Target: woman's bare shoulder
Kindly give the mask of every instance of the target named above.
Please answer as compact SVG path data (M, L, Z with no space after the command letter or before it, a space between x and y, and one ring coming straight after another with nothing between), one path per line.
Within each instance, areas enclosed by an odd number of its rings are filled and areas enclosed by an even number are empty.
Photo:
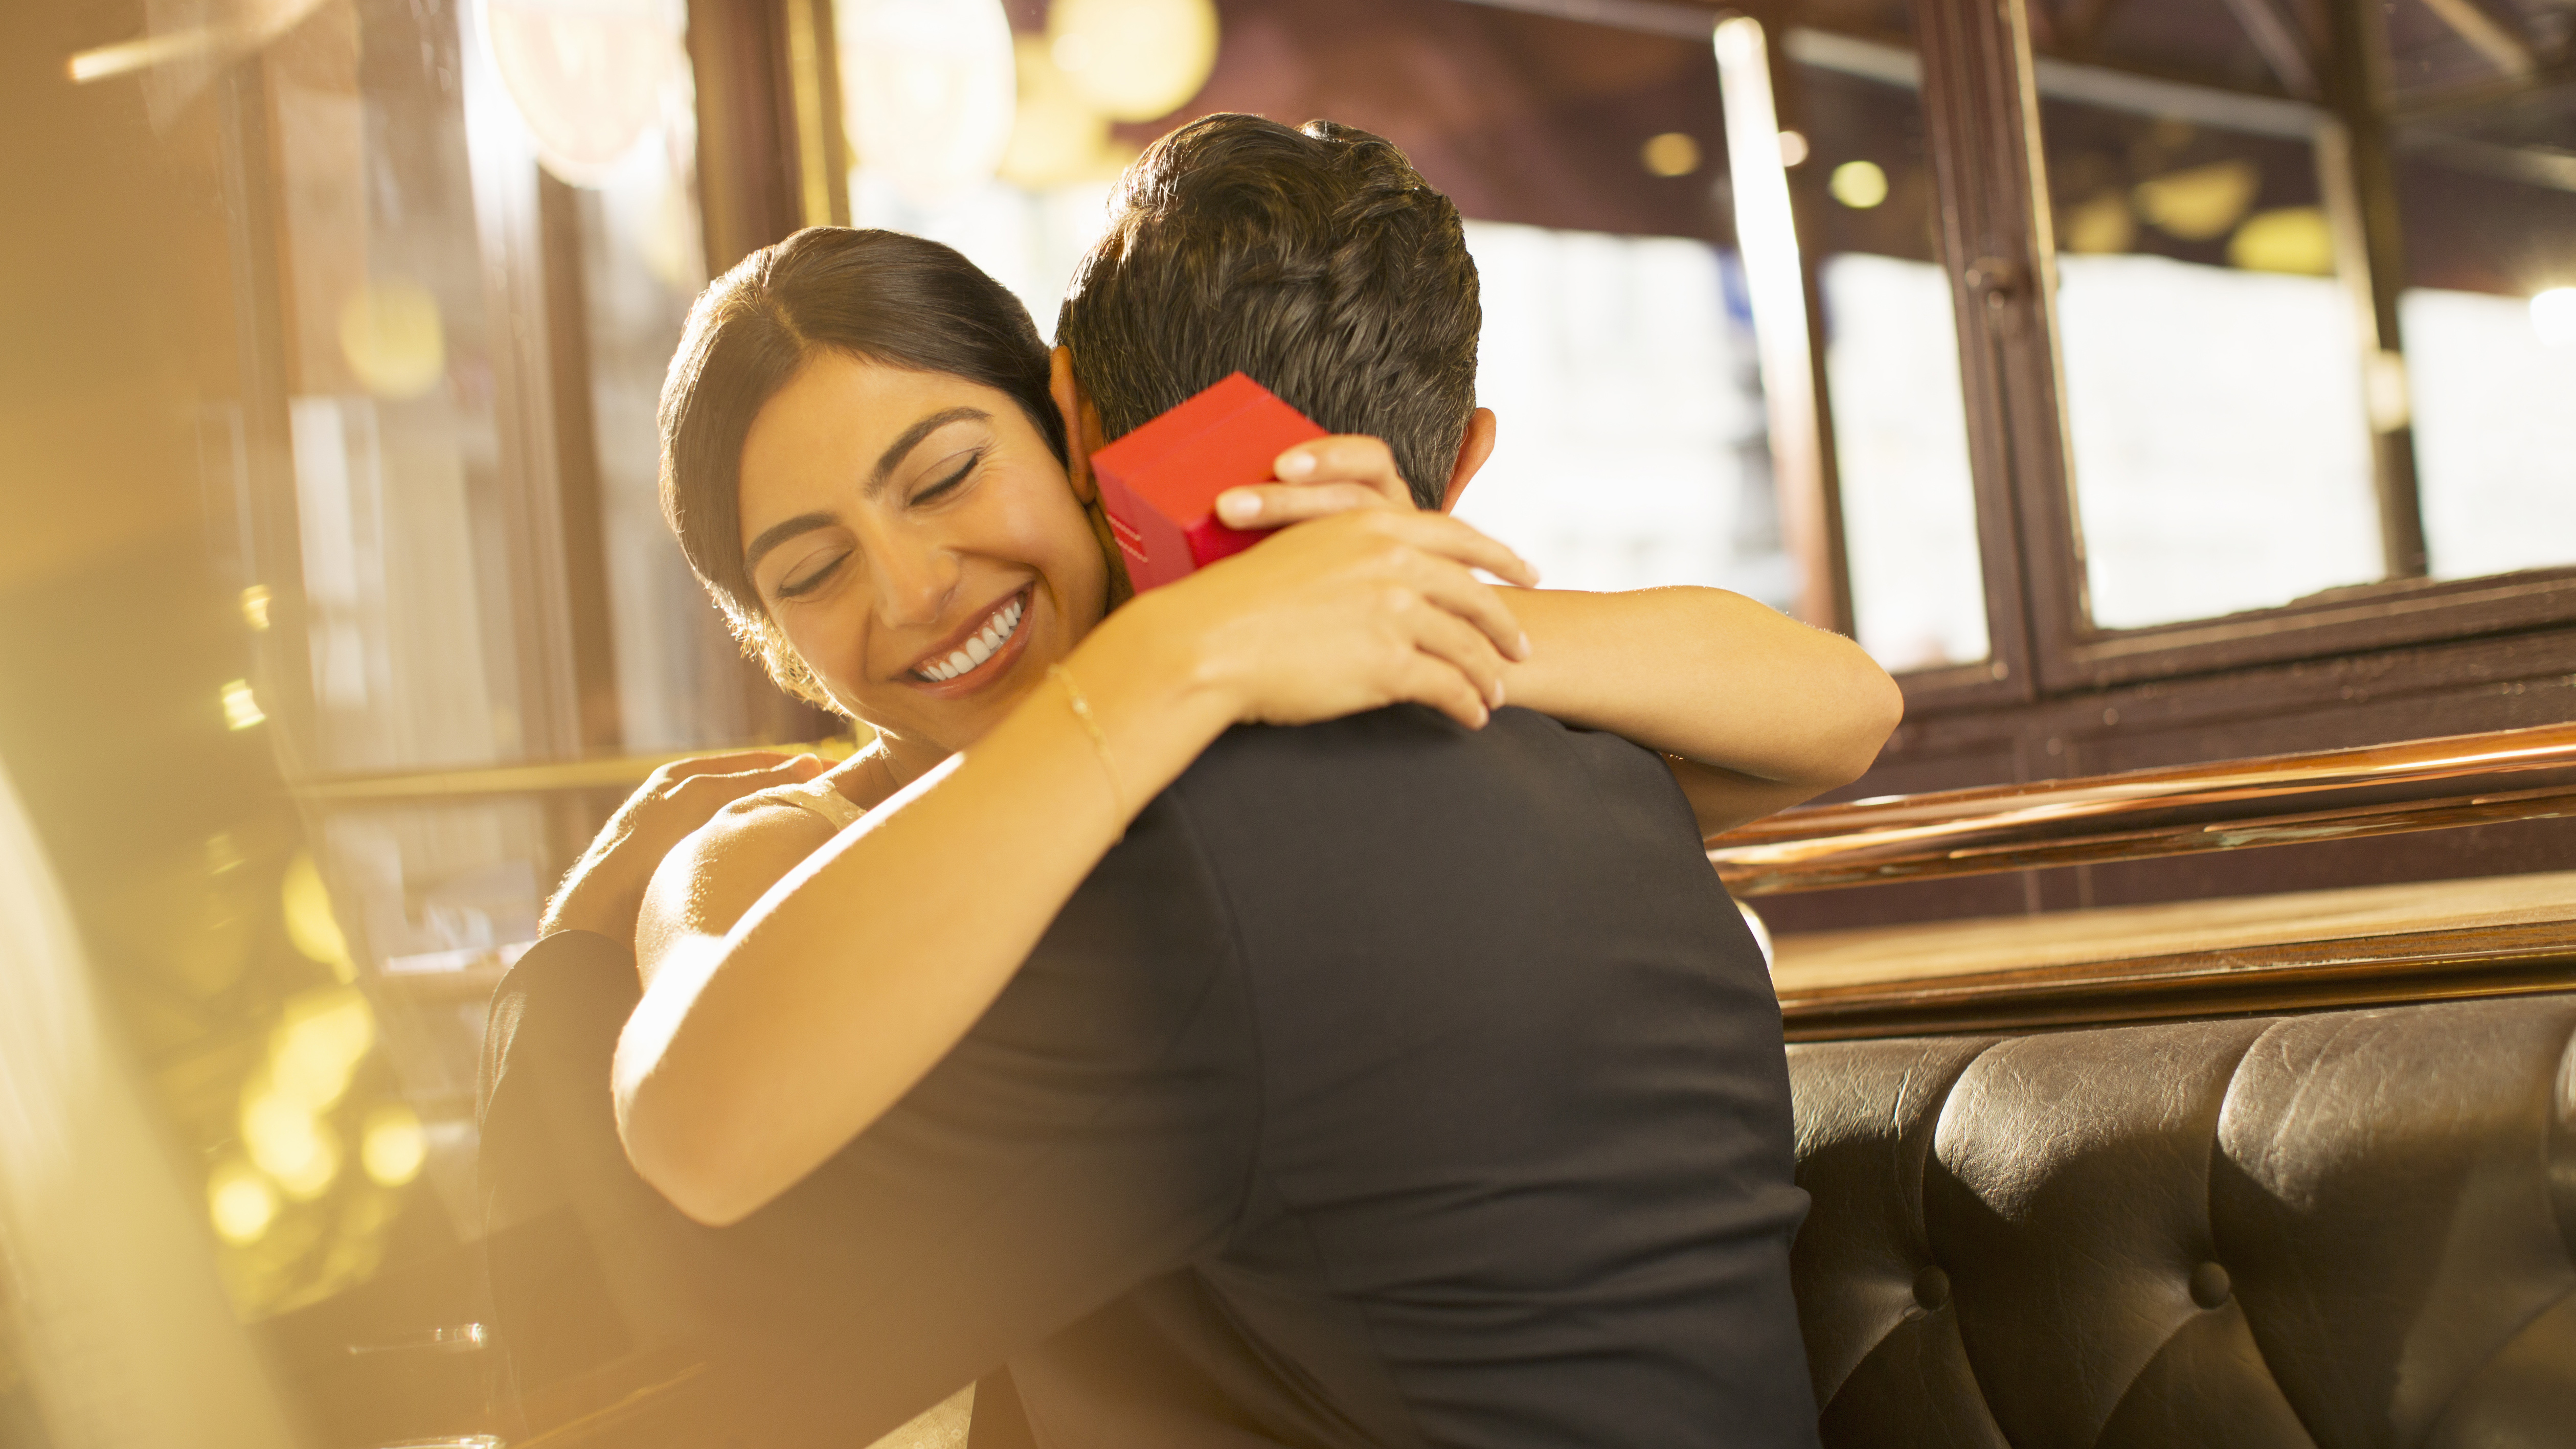
M676 847L657 870L644 902L637 933L639 956L648 971L662 949L687 936L724 936L775 884L837 835L839 826L830 816L784 790L766 790L732 802Z

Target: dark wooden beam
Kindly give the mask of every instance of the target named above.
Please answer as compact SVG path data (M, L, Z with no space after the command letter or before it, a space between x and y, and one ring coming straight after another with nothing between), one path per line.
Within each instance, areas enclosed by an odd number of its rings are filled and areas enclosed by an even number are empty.
M538 229L542 255L557 495L577 726L583 753L613 752L623 746L596 427L591 386L590 334L580 201L574 189L548 173L538 180Z
M2020 0L1915 0L1925 114L1938 198L1936 240L1952 285L1990 637L1983 679L1956 671L1909 692L1909 702L1972 707L2028 697L2039 684L2038 653L2049 641L2070 639L2080 617L2080 581L2070 570L2075 552L2054 343L2052 266L2036 104Z
M2391 129L2385 117L2386 48L2380 7L2353 0L2327 4L2328 30L2324 98L2335 124L2320 128L2317 147L2321 189L2338 238L2338 271L2353 297L2355 324L2368 395L2373 456L2386 578L2399 580L2425 577L2427 561L2397 306L2406 282L2402 224L2393 163Z

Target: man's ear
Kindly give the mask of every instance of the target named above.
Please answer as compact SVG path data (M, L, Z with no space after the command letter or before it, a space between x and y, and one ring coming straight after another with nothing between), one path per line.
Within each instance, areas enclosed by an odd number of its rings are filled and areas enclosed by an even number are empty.
M1050 364L1050 392L1063 422L1068 454L1067 467L1069 480L1078 499L1086 505L1096 501L1097 487L1090 465L1090 456L1105 445L1099 413L1074 376L1070 349L1059 345L1052 350Z
M1497 419L1491 408L1477 407L1470 415L1457 459L1445 489L1439 510L1445 513L1453 511L1468 484L1492 454L1496 443Z

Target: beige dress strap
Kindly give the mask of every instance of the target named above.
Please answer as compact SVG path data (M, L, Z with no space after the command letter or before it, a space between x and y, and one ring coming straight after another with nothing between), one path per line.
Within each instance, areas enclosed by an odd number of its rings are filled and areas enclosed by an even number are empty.
M836 833L861 818L865 811L839 792L827 777L810 781L774 787L754 793L746 799L789 805L806 810L823 818Z

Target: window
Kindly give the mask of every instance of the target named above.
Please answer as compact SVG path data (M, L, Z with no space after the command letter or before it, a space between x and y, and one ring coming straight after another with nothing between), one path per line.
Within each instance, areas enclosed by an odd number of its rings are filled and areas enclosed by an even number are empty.
M1887 668L1900 672L1973 664L1990 655L1987 606L1962 397L1950 275L1939 258L1936 183L1919 92L1921 65L1911 49L1809 30L1791 30L1782 40L1794 83L1794 131L1806 153L1798 172L1809 181L1805 223L1815 253L1836 479L1849 568L1854 636Z
M1648 32L1437 0L1365 6L1243 2L1203 11L1208 30L1131 51L1111 38L1122 5L1061 3L1043 11L894 0L840 0L833 12L854 165L848 186L853 221L920 232L954 244L1018 292L1048 333L1067 277L1100 228L1109 180L1150 139L1199 114L1241 109L1291 121L1322 115L1386 134L1461 206L1483 285L1480 397L1499 414L1499 449L1461 503L1461 515L1513 541L1557 586L1618 588L1671 583L1719 584L1786 607L1800 587L1782 543L1750 311L1719 202L1725 152L1706 17L1675 9ZM1425 76L1441 76L1443 103L1424 104ZM890 76L945 76L907 93Z

